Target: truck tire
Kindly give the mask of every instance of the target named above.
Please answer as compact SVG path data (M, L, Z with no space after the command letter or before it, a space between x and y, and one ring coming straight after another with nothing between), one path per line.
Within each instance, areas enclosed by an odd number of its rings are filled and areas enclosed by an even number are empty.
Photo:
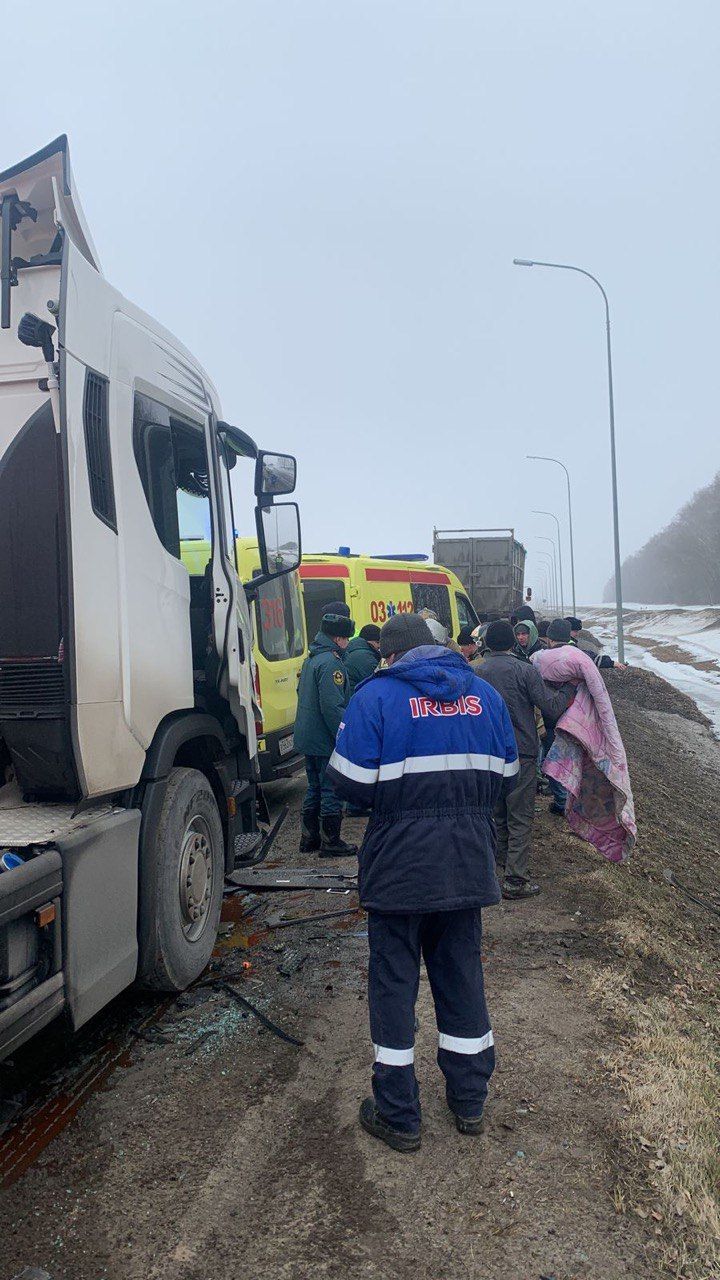
M141 983L151 989L174 992L185 989L206 967L214 948L222 903L225 858L223 828L213 790L203 774L194 769L177 767L170 771L151 849L145 848L142 856L157 859L151 900L143 903L142 909L150 925L147 953L141 961Z

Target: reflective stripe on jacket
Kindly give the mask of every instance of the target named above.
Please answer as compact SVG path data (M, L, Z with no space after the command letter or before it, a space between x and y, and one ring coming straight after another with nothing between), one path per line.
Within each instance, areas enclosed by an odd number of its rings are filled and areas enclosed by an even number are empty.
M517 746L506 706L498 694L472 671L465 659L440 646L421 646L359 687L346 710L328 772L337 791L348 799L373 808L359 856L360 900L365 909L388 912L421 912L450 910L496 903L500 897L495 871L495 831L491 814L503 789L512 785L518 770Z

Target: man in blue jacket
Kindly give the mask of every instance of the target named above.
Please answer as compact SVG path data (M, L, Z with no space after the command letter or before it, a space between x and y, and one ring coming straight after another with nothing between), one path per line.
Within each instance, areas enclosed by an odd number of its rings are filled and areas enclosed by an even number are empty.
M334 602L328 605L322 617L320 629L309 649L309 654L302 667L298 688L298 701L294 733L295 748L304 754L308 784L302 807L301 852L320 851L320 857L349 856L356 854L356 847L341 840L342 804L327 775L327 767L350 694L343 654L355 629L347 607L343 602Z
M381 630L380 651L388 665L359 687L344 714L327 774L340 794L355 803L371 806L372 813L359 856L360 901L368 912L370 1025L375 1051L372 1097L361 1103L361 1127L400 1152L420 1148L420 1103L414 1071L414 1013L421 955L425 962L434 1000L439 1036L438 1062L445 1076L447 1100L461 1134L480 1133L483 1108L494 1063L493 1037L485 1001L480 950L481 935L480 908L501 900L496 874L493 810L503 787L511 786L519 766L513 729L502 697L474 673L464 657L434 643L424 619L405 613L392 618Z

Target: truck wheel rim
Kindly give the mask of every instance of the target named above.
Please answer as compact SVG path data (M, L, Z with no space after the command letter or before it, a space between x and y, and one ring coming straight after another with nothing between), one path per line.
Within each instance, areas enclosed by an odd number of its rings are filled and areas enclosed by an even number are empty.
M211 899L213 880L213 859L212 840L209 827L204 818L196 814L189 822L182 841L179 874L179 898L183 932L187 940L193 942L197 940L204 930Z

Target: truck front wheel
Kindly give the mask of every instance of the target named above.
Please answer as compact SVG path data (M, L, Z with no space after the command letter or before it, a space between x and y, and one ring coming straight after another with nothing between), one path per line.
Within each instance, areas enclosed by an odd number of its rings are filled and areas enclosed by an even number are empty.
M140 971L143 985L157 990L181 991L197 978L209 961L215 942L221 909L224 873L224 840L221 820L212 788L203 774L196 770L177 767L170 771L151 847L143 848L143 858L154 859L154 874L145 881L150 884L150 900L142 903L142 912L149 926L146 937L146 954L141 956Z

